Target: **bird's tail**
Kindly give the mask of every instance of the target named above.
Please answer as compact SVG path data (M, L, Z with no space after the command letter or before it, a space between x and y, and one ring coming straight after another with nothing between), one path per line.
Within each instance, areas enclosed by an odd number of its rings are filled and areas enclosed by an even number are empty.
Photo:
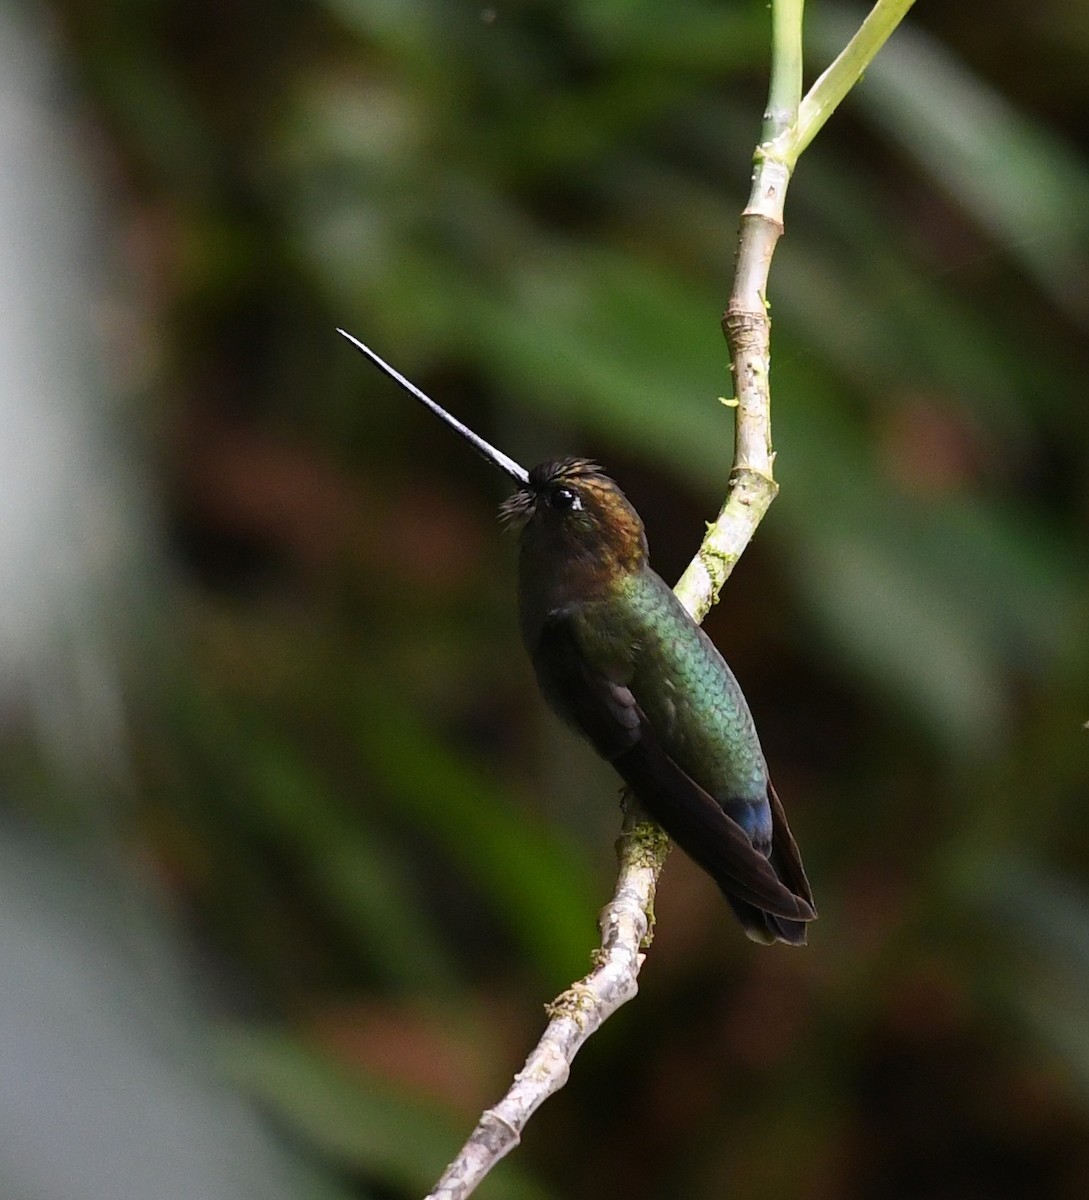
M742 827L729 817L715 800L676 765L651 736L645 735L632 747L613 759L613 764L646 809L680 847L717 882L751 939L766 943L781 941L794 945L805 943L805 923L815 918L810 889L778 798L769 784L768 794L773 816L772 852L767 857L754 847Z

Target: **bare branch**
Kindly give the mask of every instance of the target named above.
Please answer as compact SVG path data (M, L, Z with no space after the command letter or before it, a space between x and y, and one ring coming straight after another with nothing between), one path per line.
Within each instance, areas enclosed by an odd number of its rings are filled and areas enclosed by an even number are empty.
M652 917L655 886L668 849L668 840L659 828L633 811L626 814L617 847L620 870L614 895L599 917L601 941L593 970L547 1006L549 1021L544 1034L499 1104L484 1112L458 1157L450 1165L426 1200L459 1200L470 1195L494 1164L517 1145L526 1123L543 1101L566 1083L571 1063L581 1046L609 1016L635 995Z

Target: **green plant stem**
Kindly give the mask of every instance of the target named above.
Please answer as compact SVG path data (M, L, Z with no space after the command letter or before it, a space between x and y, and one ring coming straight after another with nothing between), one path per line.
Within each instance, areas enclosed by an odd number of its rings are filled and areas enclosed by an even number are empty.
M855 83L910 8L914 0L877 0L856 34L800 101L802 73L802 25L804 0L772 0L772 53L768 103L762 126L762 139L755 149L751 192L740 222L734 281L721 325L729 347L736 399L734 458L723 506L675 589L680 599L698 621L707 613L778 491L773 474L774 453L771 439L770 324L767 285L774 250L783 231L785 196L797 159Z
M912 6L915 0L876 0L873 8L844 49L815 82L800 105L797 126L790 135L785 160L791 168L844 98L859 80L878 52Z
M803 20L804 0L777 0L772 6L772 44L768 104L765 110L761 142L771 141L795 126L802 94L803 72Z

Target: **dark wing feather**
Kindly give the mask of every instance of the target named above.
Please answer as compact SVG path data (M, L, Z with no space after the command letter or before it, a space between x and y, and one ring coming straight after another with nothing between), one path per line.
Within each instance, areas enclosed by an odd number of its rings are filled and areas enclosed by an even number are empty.
M624 680L630 675L630 650L621 643L617 643L614 679L606 672L591 670L578 644L571 618L564 614L556 614L544 625L531 656L541 691L555 712L587 738L602 757L611 762L639 740L644 718Z
M779 876L796 895L804 899L815 915L816 911L810 885L801 858L800 852L791 832L781 803L769 779L767 791L773 819L773 835L771 859Z
M797 846L791 833L778 797L769 780L767 791L773 822L773 833L770 861L778 878L784 881L797 896L805 900L815 917L816 913L808 880L805 873ZM728 895L726 896L749 937L769 945L777 940L794 945L804 945L807 937L805 922L780 918Z
M755 849L743 829L666 753L624 680L630 673L630 651L619 645L615 653L615 678L589 667L569 617L559 613L545 623L532 657L542 691L554 709L588 738L600 754L611 762L651 815L683 850L715 879L750 932L757 913L789 923L805 922L815 916L807 892L797 896L776 876L774 851L770 861ZM782 940L797 941L797 935L788 929ZM792 856L797 863L797 851L787 830ZM777 824L786 825L779 807ZM751 919L741 914L748 909L755 910Z

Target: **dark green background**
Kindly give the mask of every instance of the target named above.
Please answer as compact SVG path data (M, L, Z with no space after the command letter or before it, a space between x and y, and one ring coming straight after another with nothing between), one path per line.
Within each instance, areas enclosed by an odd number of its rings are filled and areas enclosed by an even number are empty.
M646 519L655 566L675 579L720 501L730 459L727 356L718 329L766 86L769 12L757 1L339 0L251 3L56 0L47 11L84 160L109 196L110 253L130 335L111 344L123 380L119 436L145 445L142 500L152 568L121 638L129 738L124 783L100 779L84 804L27 719L5 737L20 810L79 844L89 824L108 838L173 918L227 1068L316 1172L313 1194L401 1198L423 1193L540 1033L543 1002L584 971L613 873L616 780L546 714L517 638L513 546L493 520L503 480L360 360L332 331L344 324L521 462L575 452L604 462ZM1089 1190L1089 716L1086 564L1089 282L1089 18L1082 0L976 2L919 7L798 165L772 275L774 433L781 494L706 624L745 687L822 911L803 952L748 944L711 884L677 853L666 866L641 994L580 1055L571 1079L481 1196L956 1200L1085 1196ZM846 10L810 3L810 81L850 29Z

